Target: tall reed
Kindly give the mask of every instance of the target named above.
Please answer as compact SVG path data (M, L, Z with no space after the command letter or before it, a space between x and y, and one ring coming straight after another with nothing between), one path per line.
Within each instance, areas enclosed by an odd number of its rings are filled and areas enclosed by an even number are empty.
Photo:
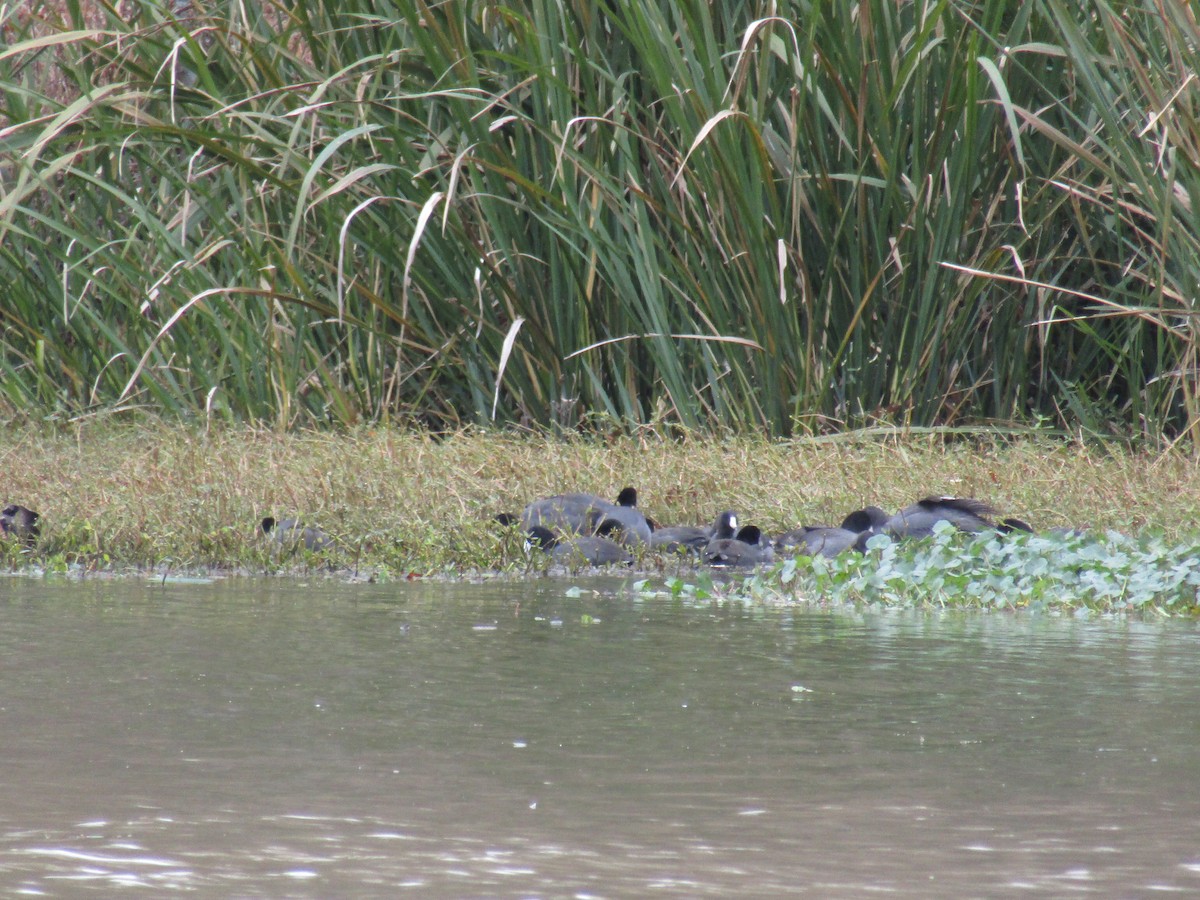
M1196 25L1185 6L982 2L566 3L226 2L71 3L6 11L7 49L0 51L0 275L8 286L0 314L0 404L39 415L68 416L135 407L281 424L397 419L437 426L496 421L573 427L593 417L786 434L883 422L956 425L969 421L1052 421L1065 427L1181 435L1198 427L1193 306L1200 261L1191 202L1197 198Z

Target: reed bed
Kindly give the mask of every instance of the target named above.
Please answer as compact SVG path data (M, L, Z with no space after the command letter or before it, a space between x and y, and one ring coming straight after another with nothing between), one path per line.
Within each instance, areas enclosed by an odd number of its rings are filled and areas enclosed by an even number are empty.
M139 409L186 420L249 421L283 427L397 422L450 430L485 422L559 428L657 428L792 436L888 423L909 426L1009 423L1190 443L1200 425L1195 314L1200 247L1193 206L1200 201L1200 28L1190 5L1144 2L962 2L554 3L284 2L40 0L0 8L0 415L59 421Z

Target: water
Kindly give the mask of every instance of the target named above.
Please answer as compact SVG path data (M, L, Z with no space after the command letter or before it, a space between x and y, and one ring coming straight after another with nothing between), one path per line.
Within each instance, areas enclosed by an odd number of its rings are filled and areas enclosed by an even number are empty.
M630 597L615 580L589 583L598 593L567 597L568 582L370 585L260 580L165 585L128 582L61 584L6 578L0 582L0 893L60 897L134 890L146 897L186 891L237 897L553 897L806 895L816 897L1123 896L1200 891L1200 630L1194 622L1140 623L989 614L935 615L700 607Z

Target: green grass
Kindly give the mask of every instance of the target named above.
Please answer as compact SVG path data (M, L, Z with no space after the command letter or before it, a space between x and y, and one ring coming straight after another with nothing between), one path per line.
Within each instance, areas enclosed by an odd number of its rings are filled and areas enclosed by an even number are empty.
M1143 571L1148 582L1176 547L1196 545L1200 467L1179 452L1155 455L1037 439L946 441L938 436L879 437L866 435L771 442L756 438L715 439L655 432L571 440L465 431L438 437L386 428L286 433L236 427L202 431L150 423L137 427L98 424L59 430L9 428L0 464L5 473L2 502L19 502L42 513L43 536L32 552L0 542L4 563L15 570L52 573L193 572L332 572L338 577L470 577L487 573L537 574L546 563L525 557L519 535L500 530L491 518L541 496L573 489L614 496L627 483L639 487L642 507L663 524L705 523L730 506L768 531L839 521L845 512L871 502L894 509L932 492L978 497L1043 529L1069 524L1122 532L1141 549L1118 548L1103 558L1038 550L1053 566L1034 600L1073 603L1059 574L1069 569ZM983 603L966 584L993 577L992 605L1033 603L1016 589L1007 601L998 587L1046 565L996 549L936 550L955 562L922 564L886 556L850 557L759 577L743 594L799 595L812 601ZM265 515L301 517L333 534L340 546L329 554L274 556L257 536L257 524ZM647 557L638 572L690 584L702 576L690 567Z
M1200 427L1195 301L1200 252L1193 211L1200 199L1194 72L1200 71L1200 31L1186 4L948 2L771 5L707 3L430 5L408 2L192 3L179 19L156 2L61 2L7 5L0 13L0 280L0 414L61 422L132 407L188 421L255 421L285 428L398 421L454 429L491 421L572 428L595 421L788 436L876 424L1033 423L1162 443Z

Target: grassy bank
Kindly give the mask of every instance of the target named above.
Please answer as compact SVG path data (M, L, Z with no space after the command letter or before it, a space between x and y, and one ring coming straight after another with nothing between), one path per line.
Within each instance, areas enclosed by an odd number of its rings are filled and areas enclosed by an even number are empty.
M384 429L286 434L238 427L201 432L159 425L95 426L60 432L9 430L0 462L2 501L25 504L43 514L43 536L33 552L5 545L8 566L91 571L216 569L254 572L307 571L331 565L340 573L370 573L382 578L524 570L531 567L516 536L499 531L491 517L499 511L517 511L532 498L570 489L613 495L626 484L638 486L643 508L663 524L708 523L719 509L733 507L768 531L839 520L845 512L871 502L895 509L931 492L969 495L988 500L1003 514L1023 517L1040 529L1069 524L1157 535L1174 544L1195 535L1200 466L1181 455L1156 456L1103 449L1077 443L985 438L948 443L937 436L894 438L868 436L771 442L748 438L715 439L665 438L655 432L586 441L464 432L441 437ZM257 537L257 523L265 516L299 515L336 537L340 548L322 557L275 559Z

